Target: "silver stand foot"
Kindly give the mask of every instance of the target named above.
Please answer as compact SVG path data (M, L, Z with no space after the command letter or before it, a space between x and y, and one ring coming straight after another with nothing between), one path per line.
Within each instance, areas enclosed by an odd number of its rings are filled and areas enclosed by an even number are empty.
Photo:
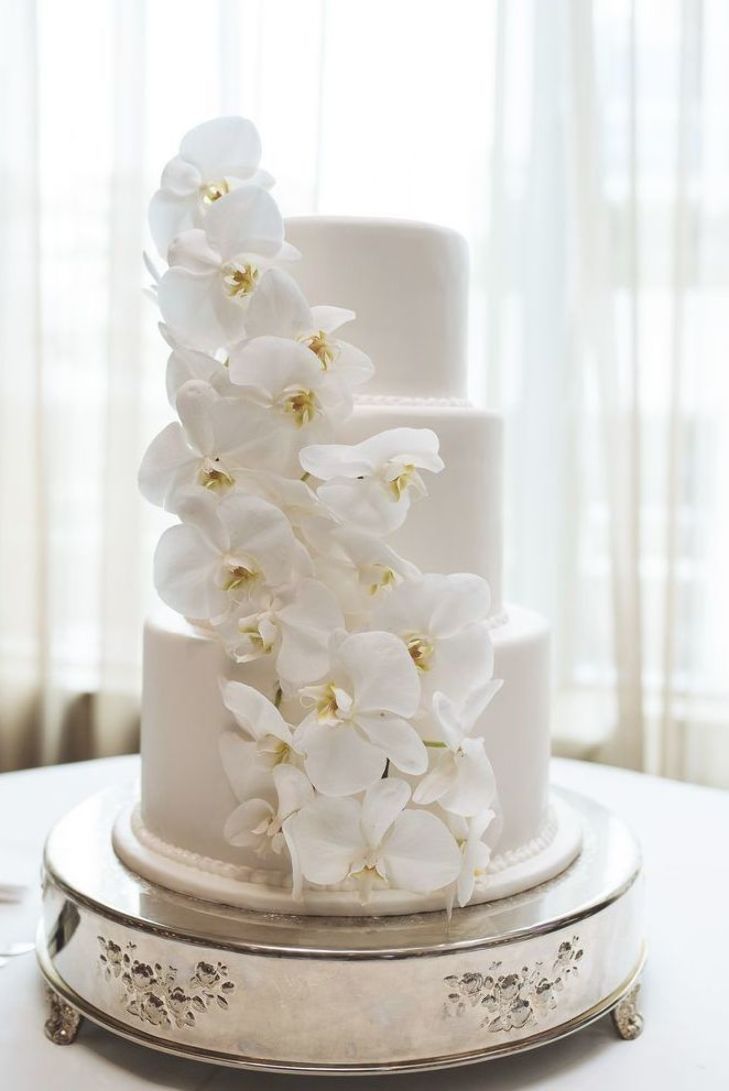
M638 1008L638 997L640 990L640 983L636 983L621 999L611 1013L614 1026L617 1033L623 1040L633 1040L641 1035L643 1028L643 1017Z
M49 1009L49 1016L44 1025L45 1036L56 1045L67 1045L74 1042L78 1034L82 1021L82 1016L51 988L47 986L46 993Z

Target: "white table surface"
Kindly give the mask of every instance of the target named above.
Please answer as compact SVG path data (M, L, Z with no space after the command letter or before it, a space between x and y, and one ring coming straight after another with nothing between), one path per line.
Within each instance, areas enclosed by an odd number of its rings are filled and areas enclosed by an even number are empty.
M550 1091L611 1091L729 1089L729 794L579 762L554 760L553 781L588 794L622 815L642 839L647 877L647 926L650 959L643 978L642 1005L646 1025L642 1037L633 1042L618 1041L607 1018L563 1041L521 1055L439 1073L373 1078L313 1078L278 1076L213 1067L171 1057L124 1042L86 1021L75 1045L56 1047L44 1039L43 1026L45 1015L41 985L32 954L13 958L0 971L0 1087L5 1091L133 1091L142 1088L273 1091L321 1087L329 1091L356 1090L374 1086L383 1091L474 1091L480 1089L546 1088ZM138 758L117 758L0 776L0 881L17 876L35 884L44 836L53 822L78 801L104 786L135 778ZM0 904L0 946L33 937L40 904L35 885L21 904Z

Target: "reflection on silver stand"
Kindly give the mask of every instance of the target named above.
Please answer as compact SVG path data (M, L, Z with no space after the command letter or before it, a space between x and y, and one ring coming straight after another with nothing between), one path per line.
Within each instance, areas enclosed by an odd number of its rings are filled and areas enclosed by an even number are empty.
M609 1012L621 1038L636 1039L643 1027L636 1001L644 955L641 908L640 855L634 840L621 822L599 805L575 793L559 793L581 817L585 847L576 862L552 881L508 899L453 912L377 918L301 917L247 912L182 896L146 882L123 867L111 848L111 827L129 792L109 791L93 797L62 819L48 838L44 873L44 913L38 936L38 957L52 1003L45 1033L57 1044L73 1042L83 1015L132 1041L178 1055L228 1065L274 1071L331 1074L417 1071L468 1063L525 1050L570 1034Z

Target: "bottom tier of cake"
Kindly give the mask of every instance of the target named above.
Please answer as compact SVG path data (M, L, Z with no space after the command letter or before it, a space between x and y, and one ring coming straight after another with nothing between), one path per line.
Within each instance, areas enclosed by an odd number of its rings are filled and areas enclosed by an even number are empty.
M184 893L257 910L296 913L362 914L409 913L443 907L443 892L425 896L390 890L374 890L365 906L355 889L306 890L303 902L293 900L281 874L262 870L258 859L227 843L223 836L224 821L237 805L221 762L218 740L231 721L219 695L221 675L266 687L266 680L258 664L234 665L214 639L170 613L147 623L145 631L141 798L139 804L119 817L114 836L116 851L129 867L151 880ZM501 830L487 875L478 883L472 901L481 902L510 895L554 876L580 852L580 829L567 808L550 803L548 785L549 737L549 634L545 620L532 612L509 606L508 620L494 628L495 674L505 682L480 725L496 777L502 814Z

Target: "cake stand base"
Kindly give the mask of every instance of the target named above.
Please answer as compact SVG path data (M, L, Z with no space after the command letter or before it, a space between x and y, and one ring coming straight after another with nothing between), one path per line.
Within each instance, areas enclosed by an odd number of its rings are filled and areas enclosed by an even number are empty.
M379 918L305 917L247 912L177 894L143 880L120 864L111 847L111 829L119 810L132 796L113 790L92 797L61 820L48 838L44 864L44 911L38 937L38 961L48 984L51 1009L45 1032L60 1045L74 1041L83 1015L129 1040L178 1055L237 1067L296 1073L353 1074L426 1070L479 1061L532 1048L564 1036L611 1012L616 1031L625 1039L636 1038L643 1025L636 1003L643 953L639 850L625 826L605 809L576 793L559 793L579 815L585 836L580 857L557 878L514 897L454 912L449 921L444 912Z

